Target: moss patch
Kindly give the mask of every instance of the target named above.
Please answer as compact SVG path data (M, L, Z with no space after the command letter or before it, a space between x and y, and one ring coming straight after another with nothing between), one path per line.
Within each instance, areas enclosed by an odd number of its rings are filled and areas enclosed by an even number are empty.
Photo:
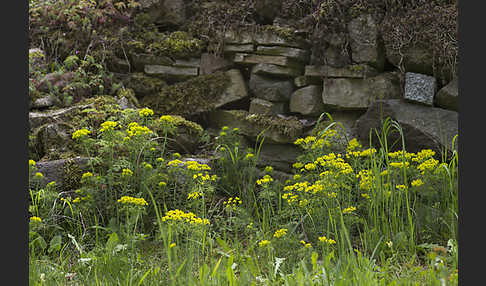
M215 101L221 96L225 89L229 86L230 80L229 76L222 72L217 72L212 74L199 76L189 80L165 87L161 91L157 96L149 96L145 97L141 100L141 104L149 107L159 114L167 114L180 115L184 117L197 113L213 110Z
M278 117L260 114L250 114L246 111L240 110L234 110L230 112L236 117L236 118L247 121L258 126L262 128L269 128L269 130L277 132L286 136L293 137L297 134L301 132L304 126L300 121L293 117L286 119Z

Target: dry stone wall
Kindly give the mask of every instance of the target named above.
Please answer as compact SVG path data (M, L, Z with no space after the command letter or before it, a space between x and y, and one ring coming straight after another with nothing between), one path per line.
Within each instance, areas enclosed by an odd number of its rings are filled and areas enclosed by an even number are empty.
M329 48L324 55L326 64L312 65L312 43L297 34L284 34L275 29L266 29L256 32L229 30L224 34L223 54L219 55L203 52L200 57L176 58L144 53L132 53L128 55L128 73L124 67L125 79L132 79L135 96L143 102L144 97L158 97L167 86L223 71L229 78L229 84L210 102L199 102L205 106L209 104L213 110L193 108L189 110L202 110L207 115L201 124L209 128L219 128L223 126L238 127L249 140L254 142L261 131L265 133L269 145L262 150L263 161L282 171L287 171L297 153L293 141L309 132L321 114L328 112L348 128L347 136L359 138L363 145L367 145L371 128L379 129L387 116L400 123L406 135L406 149L414 152L421 148L432 148L440 153L447 149L450 153L452 140L458 132L458 79L454 78L449 84L443 87L438 86L435 78L424 68L425 74L390 68L386 63L396 63L396 58L388 58L377 24L372 16L365 14L354 19L346 25L350 41L349 56L344 56L336 50L344 35L329 35ZM62 116L74 108L42 113L37 110L54 106L52 98L41 98L34 102L29 118L32 127L55 123ZM174 1L171 25L181 25L185 16L181 1ZM45 133L55 137L60 134L51 134L56 128L47 129L44 125ZM53 85L65 82L46 78ZM162 14L155 13L153 17L162 22ZM412 62L417 59L410 57L402 60ZM38 54L43 52L37 49L28 52ZM152 4L148 0L145 9ZM130 80L126 80L128 88Z

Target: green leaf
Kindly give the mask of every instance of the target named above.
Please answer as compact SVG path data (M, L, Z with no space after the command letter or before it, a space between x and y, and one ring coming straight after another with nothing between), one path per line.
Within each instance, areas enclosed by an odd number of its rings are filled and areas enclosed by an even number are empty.
M51 240L49 246L48 253L56 252L60 250L61 249L62 241L62 237L59 235L55 235Z
M111 253L118 244L119 243L119 239L117 233L115 232L113 232L109 237L106 243L105 248L107 251Z

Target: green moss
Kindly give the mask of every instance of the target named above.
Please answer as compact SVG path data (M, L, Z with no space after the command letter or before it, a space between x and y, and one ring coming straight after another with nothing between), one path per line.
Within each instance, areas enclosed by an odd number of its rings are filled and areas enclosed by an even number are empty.
M295 118L290 118L286 119L278 117L268 115L258 114L250 114L246 111L240 110L234 110L230 112L239 119L245 120L253 124L255 124L263 128L267 128L290 137L293 137L300 132L304 128L301 122Z
M214 109L214 103L221 95L228 86L230 82L230 77L223 72L217 72L212 74L199 76L189 80L168 86L162 89L158 96L147 96L141 99L142 106L147 106L153 109L157 114L169 114L186 116L201 112L209 111Z
M167 83L163 80L157 77L148 76L143 73L132 73L124 82L125 86L134 90L136 96L140 97L148 95L153 94L159 93L163 88L167 86Z

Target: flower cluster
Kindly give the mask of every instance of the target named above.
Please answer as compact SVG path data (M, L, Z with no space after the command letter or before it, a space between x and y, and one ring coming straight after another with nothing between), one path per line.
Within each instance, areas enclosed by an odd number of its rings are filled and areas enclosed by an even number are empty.
M281 228L283 229L279 229L276 231L275 232L273 236L273 237L278 238L282 237L282 236L286 235L286 234L288 230L289 229Z
M233 209L233 210L237 208L237 206L242 204L242 202L240 198L238 197L233 197L235 198L230 197L228 200L223 202L223 203L227 209Z
M134 205L145 206L149 204L142 198L136 198L128 196L122 196L117 202L121 203L122 204L132 204Z
M126 131L129 137L131 137L141 135L146 135L154 133L146 126L141 126L136 122L131 122L128 126Z
M192 192L188 194L187 199L197 199L201 197L202 197L202 193L198 191L194 191L196 192Z
M106 121L100 125L102 126L101 127L100 132L103 132L113 130L117 127L118 123L114 121Z
M342 213L345 214L351 213L356 210L356 207L352 206L347 208L346 208L342 210Z
M257 185L261 185L266 186L272 182L274 181L272 177L269 175L267 174L262 177L264 178L259 179L256 181Z
M83 128L83 129L78 130L74 132L73 131L72 138L73 139L79 139L83 138L88 135L92 132L87 129Z
M197 217L194 213L190 212L186 213L180 210L176 209L177 210L171 210L165 213L165 216L161 218L163 222L168 221L176 221L185 222L190 224L205 225L209 225L210 223L208 219L204 219Z
M312 247L311 243L309 243L303 240L300 241L300 242L303 246L305 248L310 248Z
M270 241L266 240L263 240L258 243L260 247L264 247L270 244Z
M336 244L336 241L332 239L328 238L325 237L327 236L325 236L318 237L319 241L322 242L329 244L329 245Z
M148 117L154 115L154 113L152 109L146 108L144 108L139 111L139 116L142 117Z
M122 171L122 176L131 176L133 175L133 171L127 168L124 168Z
M32 216L31 218L30 216L30 222L37 223L43 222L42 221L42 219L41 218L36 216Z

